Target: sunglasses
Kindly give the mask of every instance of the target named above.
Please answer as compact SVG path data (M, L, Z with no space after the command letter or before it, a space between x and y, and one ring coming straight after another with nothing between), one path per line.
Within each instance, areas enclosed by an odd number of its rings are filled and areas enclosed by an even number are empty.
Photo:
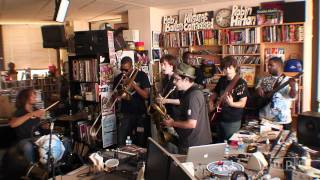
M123 68L119 69L123 72L128 72L130 70L128 69L121 69Z

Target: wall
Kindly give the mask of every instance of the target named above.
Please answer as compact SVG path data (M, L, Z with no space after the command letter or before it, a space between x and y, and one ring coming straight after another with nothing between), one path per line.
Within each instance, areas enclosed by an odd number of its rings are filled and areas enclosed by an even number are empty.
M187 9L192 8L196 12L208 11L211 10L216 11L223 8L231 8L232 5L243 5L248 7L259 6L261 2L266 2L279 1L277 0L258 0L252 1L238 0L236 1L231 1L212 3L208 4L204 4L193 6L189 6L185 7L181 6L178 8L167 9L151 8L143 8L148 10L141 11L141 13L139 9L131 10L136 13L129 13L129 28L135 27L135 29L140 29L140 34L141 40L145 42L145 48L151 50L151 39L152 31L161 31L162 17L168 15L178 15L179 9ZM303 86L304 90L303 111L308 111L311 107L311 84L312 50L312 1L306 1L306 18L305 29L304 52L304 57L303 55L304 63L304 79ZM146 19L150 19L150 23L146 25L144 18L147 17ZM297 1L295 0L286 0L286 2L293 1Z
M56 50L47 48L46 49L42 47L42 40L41 25L37 24L38 25L3 25L2 27L3 47L4 55L5 69L8 62L14 62L16 65L16 69L24 69L28 67L35 69L42 69L47 68L49 64L56 64L57 55L56 54Z
M133 29L131 30L138 29L139 31L140 42L141 40L142 42L143 40L145 49L149 51L149 56L150 58L151 42L151 37L150 18L150 9L152 8L136 8L128 11L128 15L129 29Z

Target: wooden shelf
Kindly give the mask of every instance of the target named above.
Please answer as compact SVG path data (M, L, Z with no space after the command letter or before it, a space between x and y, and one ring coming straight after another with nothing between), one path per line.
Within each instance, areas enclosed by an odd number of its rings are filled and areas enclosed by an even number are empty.
M262 42L260 43L267 44L302 44L305 42L301 41L285 41L283 42Z
M252 28L257 28L262 26L258 25L254 25L252 26L238 26L232 27L220 28L220 30L237 29L241 29Z
M276 24L272 24L258 25L261 27L265 27L276 26L291 25L304 25L304 22L291 22L293 23L288 23Z
M255 45L259 45L262 43L245 43L247 44L243 43L241 44L221 44L221 46L246 46Z
M260 54L223 54L221 55L225 55L230 56L228 55L233 56L260 56Z

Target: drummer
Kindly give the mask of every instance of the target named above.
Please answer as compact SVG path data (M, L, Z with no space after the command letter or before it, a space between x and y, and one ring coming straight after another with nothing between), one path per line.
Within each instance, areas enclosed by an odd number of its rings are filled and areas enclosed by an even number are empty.
M20 91L17 96L16 101L16 110L13 118L9 122L10 126L15 129L15 133L18 139L18 148L22 150L26 159L31 162L35 162L35 153L33 143L34 140L32 139L33 135L33 131L38 128L40 121L41 117L43 117L45 113L45 109L36 109L34 106L36 102L36 95L35 91L31 88L27 88ZM48 131L48 124L42 124L39 128L40 132L42 132L47 129Z

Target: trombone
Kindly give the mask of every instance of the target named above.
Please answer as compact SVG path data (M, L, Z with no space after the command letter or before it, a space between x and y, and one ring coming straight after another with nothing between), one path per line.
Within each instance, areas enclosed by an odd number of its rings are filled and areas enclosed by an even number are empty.
M128 100L131 99L131 95L129 91L130 89L130 85L134 80L135 79L142 64L142 62L138 62L136 66L131 73L130 72L129 78L126 84L124 84L124 80L126 76L125 74L122 74L122 76L112 92L110 98L109 97L106 103L105 103L107 107L106 109L109 111L112 110L118 100L118 97L120 97ZM102 125L101 121L99 126L96 125L102 115L102 109L101 111L90 128L89 131L90 136L94 139L97 139L97 135L102 127ZM120 90L119 91L117 90L119 86L122 86ZM111 106L108 107L108 106L112 100L113 101L111 105Z

